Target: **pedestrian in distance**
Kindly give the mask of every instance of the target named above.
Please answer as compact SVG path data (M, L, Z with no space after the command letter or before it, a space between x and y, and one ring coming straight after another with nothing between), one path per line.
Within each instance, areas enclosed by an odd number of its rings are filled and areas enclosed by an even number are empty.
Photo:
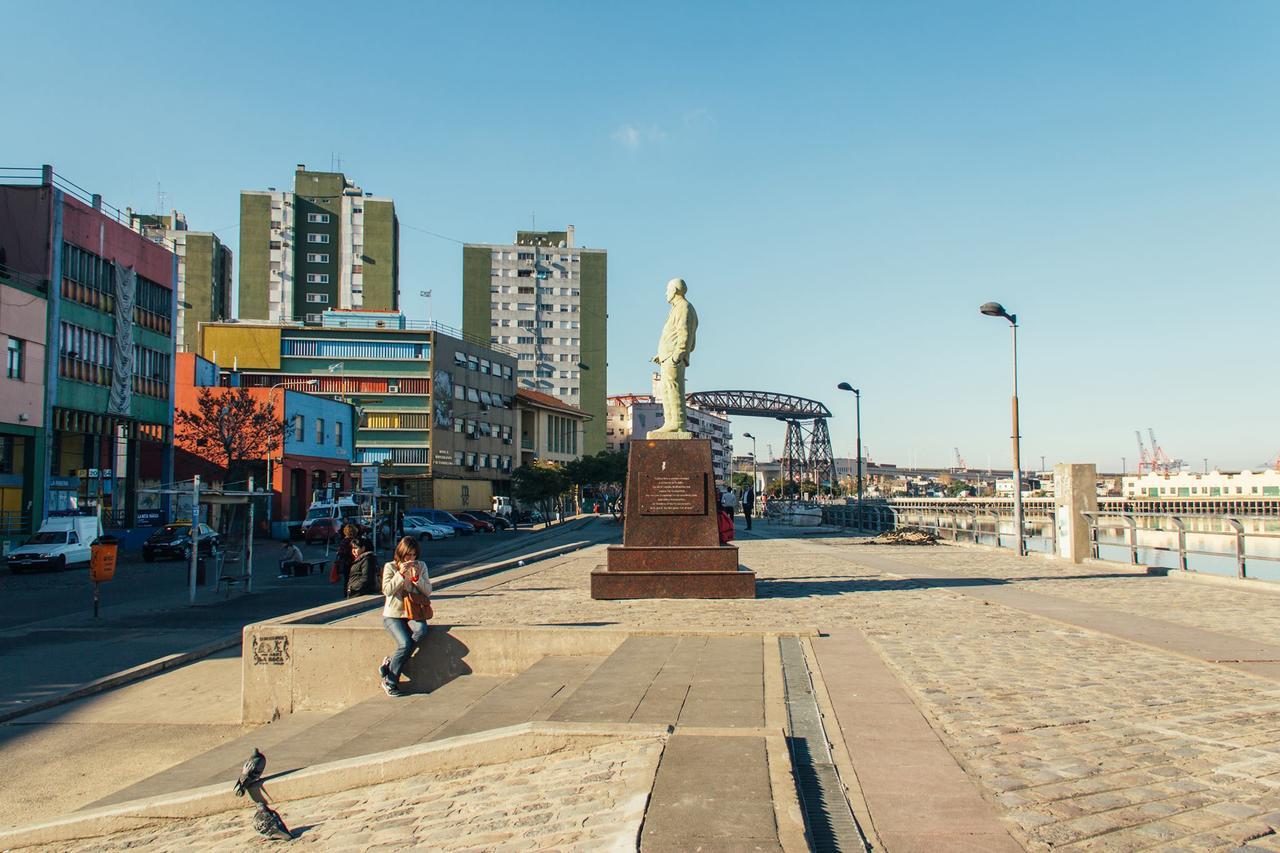
M741 500L742 510L746 523L747 530L752 530L752 517L756 496L754 486L754 481L744 487Z
M387 695L397 697L402 695L398 685L408 659L426 636L430 614L430 596L432 588L426 564L419 557L419 544L414 538L406 536L400 540L395 550L393 560L383 566L381 589L385 599L382 613L384 626L397 642L397 648L383 662L379 670L382 686Z
M347 524L342 527L342 538L338 545L333 571L330 578L331 582L339 583L345 597L351 566L355 558L354 551L356 543L359 538L359 529L353 524Z
M280 564L280 577L296 576L302 573L302 569L305 565L303 556L296 543L287 541L282 544L282 554Z
M350 598L374 593L376 589L373 547L371 541L366 537L362 537L355 542L354 550L355 556L350 569L346 589L346 597Z

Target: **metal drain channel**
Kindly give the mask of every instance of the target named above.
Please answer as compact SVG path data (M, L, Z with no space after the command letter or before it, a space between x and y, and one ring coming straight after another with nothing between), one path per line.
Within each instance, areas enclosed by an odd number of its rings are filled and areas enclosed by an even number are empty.
M779 639L790 730L788 741L795 777L796 785L811 849L817 851L865 851L870 849L853 815L831 755L830 746L822 721L800 638L784 637Z

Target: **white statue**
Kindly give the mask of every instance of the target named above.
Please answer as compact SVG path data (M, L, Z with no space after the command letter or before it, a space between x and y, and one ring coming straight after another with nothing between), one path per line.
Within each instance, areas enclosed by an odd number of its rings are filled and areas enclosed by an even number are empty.
M657 354L652 360L660 367L659 386L664 412L663 426L646 434L652 439L693 439L693 434L688 430L685 397L685 371L694 348L698 321L696 311L685 297L687 286L684 280L676 278L668 282L665 296L671 307L659 341Z

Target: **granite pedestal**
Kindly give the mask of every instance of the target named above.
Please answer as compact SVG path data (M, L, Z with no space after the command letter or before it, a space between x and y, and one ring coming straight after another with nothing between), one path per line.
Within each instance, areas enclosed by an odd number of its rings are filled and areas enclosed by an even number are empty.
M591 585L593 599L660 598L754 598L755 574L739 565L737 546L719 544L717 509L710 442L704 439L652 439L631 441L622 546L608 547L606 567L592 572Z

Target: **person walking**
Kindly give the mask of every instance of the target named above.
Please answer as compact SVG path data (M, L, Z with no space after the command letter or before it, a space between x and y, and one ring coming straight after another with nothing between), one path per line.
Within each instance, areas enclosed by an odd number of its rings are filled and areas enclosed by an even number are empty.
M432 588L426 564L419 557L419 544L414 538L407 536L400 540L395 550L393 559L383 566L381 587L385 600L382 613L384 628L396 639L397 646L393 653L385 659L379 669L382 687L388 696L397 697L402 695L398 685L407 660L424 639L428 629L427 614L417 612L418 608L428 607ZM414 612L408 613L405 599L409 599L408 606Z
M749 532L752 528L752 516L756 497L754 485L754 480L744 487L741 500L742 510L746 523L746 527Z

